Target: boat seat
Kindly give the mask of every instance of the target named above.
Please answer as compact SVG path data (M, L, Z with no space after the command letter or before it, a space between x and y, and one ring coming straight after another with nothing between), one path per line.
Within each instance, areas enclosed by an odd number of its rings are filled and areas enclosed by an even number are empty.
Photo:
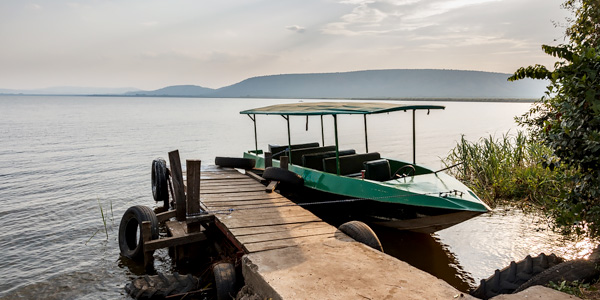
M316 170L323 171L323 159L333 157L336 155L335 151L328 151L326 152L306 154L302 156L302 166ZM339 156L351 155L356 153L354 149L350 149L346 150L339 150Z
M379 160L365 161L364 163L365 177L363 178L378 181L386 181L391 179L391 171L389 161L386 159L377 159Z
M280 156L285 155L286 155L287 151L285 151L288 147L288 145L282 145L284 146L268 144L269 152L273 154L273 158L278 160ZM292 144L291 147L292 150L297 149L316 147L320 146L318 142L314 142L312 143L296 144Z
M303 148L295 150L293 149L291 152L291 157L290 162L293 164L298 165L302 165L302 159L303 155L315 153L320 153L330 151L335 151L335 146L326 146L322 147L319 147Z
M368 161L376 160L382 158L378 152L373 152L371 153L359 154L347 155L339 158L340 160L340 175L347 175L359 173L363 170L364 167L363 162ZM336 162L336 158L334 157L323 159L323 171L331 173L337 173Z

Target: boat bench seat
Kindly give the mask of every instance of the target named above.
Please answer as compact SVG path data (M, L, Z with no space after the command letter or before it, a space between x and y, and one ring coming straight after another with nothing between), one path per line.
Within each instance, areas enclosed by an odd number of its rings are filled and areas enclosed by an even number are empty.
M280 156L288 154L287 153L287 151L285 151L288 147L288 145L282 145L284 146L268 144L269 152L272 153L274 159L279 159ZM291 147L292 150L306 148L319 147L319 143L318 142L314 142L312 143L296 144L292 144Z
M333 157L335 158L337 152L333 151L328 151L326 152L316 153L310 154L306 154L302 156L302 166L316 170L323 171L323 159ZM351 155L356 153L354 149L347 150L340 150L339 155L340 157L348 155Z
M373 160L364 162L365 177L363 178L378 181L386 181L391 179L391 170L390 165L388 160L384 158L384 159Z
M318 147L304 148L294 150L294 148L291 152L291 157L290 162L293 164L298 165L302 165L302 157L305 155L309 154L320 153L330 151L335 151L336 146L326 146L322 147Z
M373 153L357 154L343 156L339 158L340 162L340 175L360 174L364 167L363 163L367 161L377 160L381 158L380 154L377 152L371 152ZM336 158L334 157L323 159L323 171L330 173L337 173L336 162Z

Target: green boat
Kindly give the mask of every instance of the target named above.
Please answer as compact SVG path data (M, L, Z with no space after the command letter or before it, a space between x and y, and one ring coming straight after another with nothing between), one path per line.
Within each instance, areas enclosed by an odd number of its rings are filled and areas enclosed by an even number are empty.
M415 143L415 116L417 111L443 110L445 106L431 105L405 105L393 103L367 102L324 102L302 103L282 104L241 111L240 113L248 115L254 123L255 149L244 153L244 158L255 160L255 169L265 169L265 163L293 172L303 179L304 188L321 193L329 197L310 197L314 200L335 204L332 213L359 215L368 223L407 230L429 233L450 227L478 215L489 211L489 207L461 182L440 170L436 171L416 164ZM412 112L413 136L413 162L381 157L379 153L368 151L367 120L368 115L394 112L399 111ZM287 122L287 146L269 145L269 152L259 150L256 128L256 115L281 115ZM358 153L353 149L341 149L338 142L338 115L364 115L365 141L365 153ZM321 116L321 143L292 144L289 121L291 116L305 116ZM335 145L324 147L323 118L329 116L333 117L335 140Z

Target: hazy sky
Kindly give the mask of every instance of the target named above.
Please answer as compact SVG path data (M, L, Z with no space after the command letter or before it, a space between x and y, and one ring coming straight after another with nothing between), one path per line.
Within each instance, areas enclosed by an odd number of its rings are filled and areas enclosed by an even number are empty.
M241 0L88 0L82 1L50 0L44 1L0 0L0 88L28 89L61 86L161 88L168 85L192 84L216 88L236 83L249 77L272 74L338 72L372 69L406 69L423 68L476 70L511 73L519 67L538 63L550 65L555 61L541 51L541 44L555 44L563 41L564 28L554 26L553 21L563 23L568 12L560 8L561 0Z

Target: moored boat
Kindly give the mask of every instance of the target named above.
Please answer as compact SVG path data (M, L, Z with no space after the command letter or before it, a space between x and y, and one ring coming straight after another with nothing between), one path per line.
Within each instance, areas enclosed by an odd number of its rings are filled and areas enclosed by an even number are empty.
M431 111L445 108L437 105L405 105L394 103L366 102L326 102L306 103L299 103L275 105L241 111L253 120L255 133L255 149L244 153L244 158L255 160L255 168L264 169L267 158L274 167L282 167L302 178L304 187L316 191L348 201L340 205L343 211L362 216L369 223L401 229L423 232L432 232L446 228L488 211L489 207L461 182L441 170L435 171L427 167L416 164L416 139L414 121L416 111ZM413 162L382 157L378 152L368 152L367 119L368 115L392 112L396 111L412 112L413 122ZM289 123L290 116L321 116L321 127L324 115L333 117L334 124L335 144L330 146L324 146L324 138L322 129L322 144L314 143L292 144ZM283 146L269 145L269 154L266 159L264 151L258 149L256 122L256 115L279 115L286 119L288 128L288 144ZM363 114L365 127L365 153L358 153L353 149L340 149L338 141L338 115ZM287 166L282 165L282 160L288 160Z

